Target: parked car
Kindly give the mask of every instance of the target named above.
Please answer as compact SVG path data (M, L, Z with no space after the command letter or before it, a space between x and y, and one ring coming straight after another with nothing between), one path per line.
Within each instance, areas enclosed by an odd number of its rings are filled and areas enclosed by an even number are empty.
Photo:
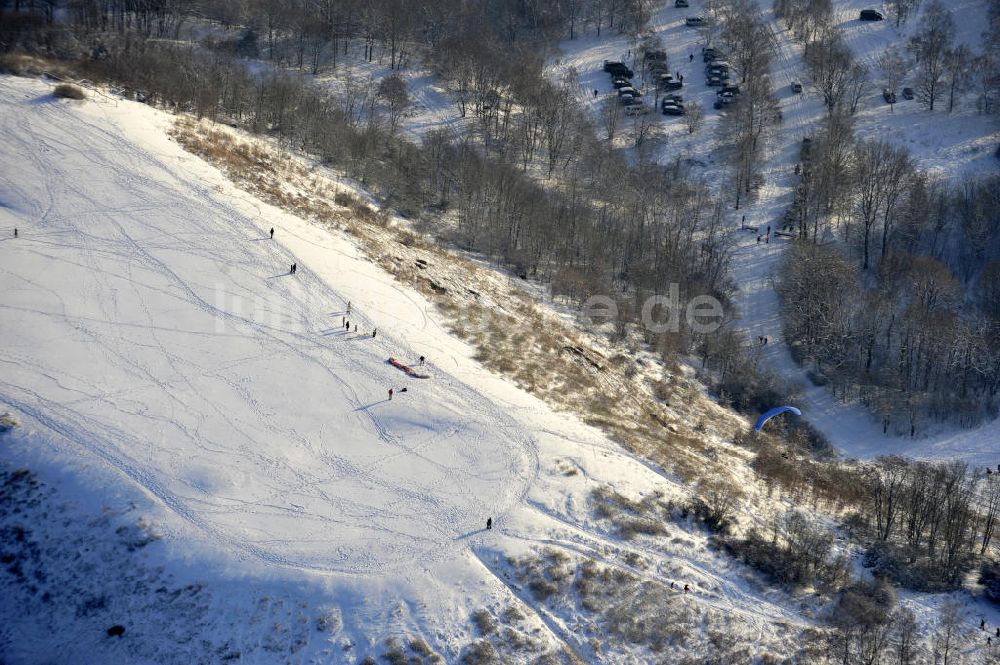
M688 0L675 0L675 8L688 8L689 4Z
M683 105L671 102L669 103L665 103L662 107L662 112L664 115L677 116L685 115L686 111Z
M627 107L633 105L641 104L642 102L631 94L626 94L619 97L619 101L622 105Z
M734 103L736 100L736 96L731 93L721 92L717 94L717 101L724 105L728 105Z
M803 87L801 83L797 81L793 81L791 84L791 89L792 93L803 93Z
M612 82L614 88L619 89L623 87L631 87L631 82L627 78L621 77L615 77Z
M884 88L882 94L885 101L890 104L896 104L896 97L895 93L887 88Z
M639 102L630 105L626 105L624 112L626 116L636 116L649 114L650 110L649 107Z
M723 93L731 93L735 95L739 95L741 91L739 85L735 84L730 84L725 86L718 92Z
M724 85L722 78L718 76L709 76L706 80L706 84L711 87L720 87Z
M713 47L703 47L702 51L703 61L707 63L717 58L722 58L721 54L718 50Z
M686 18L685 24L690 27L700 27L706 25L707 22L705 18L700 16Z
M637 90L631 86L625 86L620 88L619 88L617 93L619 97L627 95L634 97L641 96Z
M622 76L627 78L631 78L634 76L634 72L627 67L624 63L613 61L604 61L603 70L613 76Z
M913 89L909 87L904 87L901 94L904 100L913 100L915 97L915 93Z
M872 9L864 9L860 11L859 19L862 21L880 21L884 19L884 15L880 12L876 10Z
M647 61L665 61L667 56L665 51L659 50L649 50L644 53L644 59Z
M667 104L665 103L671 102L679 105L683 105L683 96L675 94L667 95L663 98L662 104Z
M683 88L683 83L669 74L662 75L659 81L660 87L666 90L677 90Z

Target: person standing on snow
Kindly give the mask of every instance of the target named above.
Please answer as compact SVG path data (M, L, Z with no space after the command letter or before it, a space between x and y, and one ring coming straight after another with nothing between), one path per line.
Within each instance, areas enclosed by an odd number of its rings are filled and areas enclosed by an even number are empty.
M377 333L377 329L373 329L372 336L373 340L375 338Z
M349 315L351 312L352 306L350 300L347 304L346 313Z
M270 238L273 239L274 234L274 230L273 226L270 230Z
M425 361L425 358L422 354L419 358L419 363L422 367L423 366Z
M393 397L394 392L393 388L389 388L388 391L388 399L391 401Z
M486 525L486 530L491 530L492 528L492 517L488 517Z

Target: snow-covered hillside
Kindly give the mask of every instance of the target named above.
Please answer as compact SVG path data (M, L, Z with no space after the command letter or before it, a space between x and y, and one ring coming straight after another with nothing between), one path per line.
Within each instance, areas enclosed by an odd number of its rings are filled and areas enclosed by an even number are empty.
M588 660L646 659L647 646L610 639L601 624L582 624L578 608L537 604L512 559L546 548L564 560L588 558L646 590L658 589L688 621L689 653L709 654L708 632L722 628L776 654L795 647L787 637L814 621L781 592L761 587L738 565L705 547L707 533L684 520L657 522L657 538L626 539L591 511L592 490L609 486L636 500L682 500L688 488L583 424L483 370L468 347L444 332L443 321L427 301L366 259L349 239L256 200L168 138L171 117L141 104L96 95L83 104L54 99L46 83L2 77L0 88L0 164L0 196L0 294L0 410L15 411L24 425L0 439L5 566L0 651L8 662L191 662L206 655L244 662L354 662L393 651L384 639L426 645L451 663L478 636L469 619L477 611L506 616L515 632L478 631L513 663L573 650ZM414 364L422 354L431 379L411 379L385 362L392 356ZM114 624L126 627L122 639L105 634Z

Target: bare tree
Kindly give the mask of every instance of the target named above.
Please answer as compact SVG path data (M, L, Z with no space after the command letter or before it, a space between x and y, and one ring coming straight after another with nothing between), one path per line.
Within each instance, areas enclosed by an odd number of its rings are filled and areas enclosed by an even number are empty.
M910 40L908 47L916 62L918 69L917 91L919 99L932 111L941 94L942 79L945 75L948 56L954 38L955 28L951 13L940 0L931 0L921 18L918 31Z
M390 133L394 133L403 114L410 104L410 96L406 82L399 75L391 75L381 80L378 86L377 96L382 102L388 113Z
M953 112L956 94L965 91L969 84L969 76L972 70L972 55L970 50L966 45L962 44L948 51L945 60L945 74L947 78L948 92L948 113Z
M848 91L853 63L853 58L849 49L842 41L838 33L833 31L806 46L805 59L815 87L822 94L828 113L832 114L837 107L841 105Z
M860 101L868 91L870 87L869 69L864 63L856 62L852 66L848 75L846 95L849 108L851 114L856 114Z
M919 4L919 0L887 0L886 4L895 20L895 24L897 28L916 10Z
M609 96L600 104L600 115L601 125L604 130L606 140L610 143L609 147L612 147L618 129L624 116L622 107L617 98L613 96Z
M685 111L684 122L690 135L699 130L703 123L705 112L702 103L696 102L689 102L685 107Z
M895 96L902 82L910 70L910 63L896 48L889 48L880 55L878 59L878 64L882 82L884 87Z
M938 625L933 637L935 661L945 665L953 661L957 649L962 620L961 606L956 602L950 599L943 604L940 611Z

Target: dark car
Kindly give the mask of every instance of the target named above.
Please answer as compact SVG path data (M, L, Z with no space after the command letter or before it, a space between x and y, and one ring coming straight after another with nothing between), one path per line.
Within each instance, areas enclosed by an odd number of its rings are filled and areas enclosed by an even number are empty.
M675 7L678 8L685 8L689 7L689 3L688 0L675 0Z
M635 73L626 66L626 65L620 62L610 61L605 61L604 63L603 70L613 76L620 76L628 78L632 78Z
M865 9L860 11L859 19L862 21L880 21L884 19L884 15L880 12L876 10L872 9Z
M895 93L887 88L884 88L882 94L885 101L890 104L896 104L896 97Z
M702 51L703 61L707 63L716 58L719 53L715 48L711 47L704 47Z
M678 90L683 87L683 83L679 80L674 78L670 75L664 75L660 80L660 87L666 90Z
M801 83L797 81L793 81L791 84L791 89L792 93L803 93L803 87Z
M686 111L683 105L675 103L665 103L662 107L662 113L665 115L678 116L685 115Z
M634 97L638 97L642 95L634 88L630 86L625 86L618 89L618 96L621 97L627 95Z
M667 56L665 51L659 50L647 50L644 55L644 59L647 61L665 61Z
M720 87L724 85L722 78L718 76L711 76L706 79L706 85L713 87Z
M735 84L729 84L731 85L726 85L716 94L727 93L731 93L734 95L739 95L741 91L739 85Z
M700 27L706 25L707 22L705 18L700 16L693 17L689 17L685 20L685 24L690 27Z
M909 87L904 87L901 94L904 100L913 100L915 97L915 93L913 89Z
M670 95L666 95L661 102L661 106L666 105L671 103L683 106L683 96L674 94Z
M627 87L631 85L631 82L627 78L621 77L615 77L612 82L615 89L619 89L623 87Z

